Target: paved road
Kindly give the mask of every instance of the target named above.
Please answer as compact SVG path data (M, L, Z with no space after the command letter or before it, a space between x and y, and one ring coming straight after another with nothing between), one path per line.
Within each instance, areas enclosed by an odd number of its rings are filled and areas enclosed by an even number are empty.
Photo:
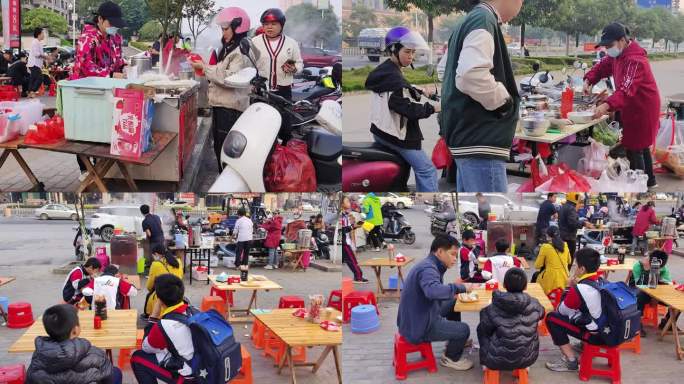
M343 106L344 142L372 141L369 129L368 117L370 112L369 95L364 92L345 96ZM651 64L661 93L661 98L664 104L668 96L684 92L684 59L677 60L656 62ZM425 138L422 149L430 155L438 139L438 133L439 129L436 117L432 117L421 122L422 131ZM682 180L669 175L658 175L659 191L673 191L681 189ZM455 189L455 185L448 185L443 178L439 188L446 191ZM524 179L517 177L509 177L509 183L523 184ZM410 184L414 184L412 172Z
M10 297L10 302L25 301L31 302L34 317L38 318L46 308L61 301L61 291L65 276L51 273L53 269L71 260L73 252L71 245L74 235L69 221L36 221L25 218L0 218L0 276L15 276L17 280L6 286L0 287L0 296ZM322 294L327 298L330 291L339 288L341 274L337 272L324 272L311 268L304 272L295 273L283 270L268 271L261 268L253 268L251 272L265 275L283 286L283 291L259 292L258 308L276 308L280 295L296 295L308 300L309 294ZM252 357L254 383L290 383L288 373L277 374L271 359L264 358L259 350L254 349L249 338L251 326L238 325L234 327L237 340L247 347ZM6 350L24 333L26 329L10 329L0 326L0 362L4 365L21 363L28 367L31 357L30 353L10 354ZM317 373L313 374L310 369L297 369L298 382L310 384L330 383L336 375L331 353ZM199 306L203 297L209 294L209 286L198 282L188 285L186 277L186 295L194 305ZM142 311L147 292L143 290L132 301L132 307ZM235 295L237 307L242 308L247 306L249 297L243 293ZM307 349L308 360L316 360L322 351L322 348ZM124 384L132 384L136 382L131 371L127 369L124 373ZM222 267L217 272L233 272ZM139 321L138 328L142 329L144 324ZM114 362L118 358L115 351Z
M379 330L371 334L352 334L348 326L343 327L345 332L343 374L346 382L358 384L396 383L392 363L393 336L397 332L396 319L399 300L381 300L379 304L381 326ZM640 355L629 352L621 352L622 377L624 383L675 383L677 373L681 372L681 364L674 355L674 347L671 337L659 342L650 327L649 338L642 338L642 351ZM459 372L440 366L438 372L429 374L426 370L410 372L405 383L426 383L465 382L474 383L482 381L482 372L479 362L479 350L467 348L464 355L476 364L470 371ZM553 373L544 367L545 362L559 358L559 350L553 346L550 337L540 337L540 353L537 361L530 369L530 381L535 382L552 382L556 384L579 383L576 373ZM397 251L421 260L426 256L431 242L433 238L429 232L429 218L422 212L423 207L418 206L402 211L411 223L416 233L417 241L412 246L397 245ZM680 280L684 274L684 259L672 256L668 264L675 279ZM476 328L479 321L479 313L463 313L462 318L470 327L472 341L477 341ZM361 286L356 284L356 289L375 290L375 276L370 269L365 268L364 273L371 283ZM458 276L458 268L454 267L445 274L444 282L453 282ZM373 252L360 252L357 257L361 260L386 254ZM444 343L433 343L433 351L436 357L443 355ZM612 274L610 280L619 281L627 277L624 272ZM514 379L507 373L503 373L501 383L512 383ZM397 272L384 269L382 275L386 286L389 275ZM643 366L658 366L657 370L644 371ZM347 268L343 268L343 276L352 276ZM403 276L407 276L411 268L407 268ZM684 323L680 318L680 329Z

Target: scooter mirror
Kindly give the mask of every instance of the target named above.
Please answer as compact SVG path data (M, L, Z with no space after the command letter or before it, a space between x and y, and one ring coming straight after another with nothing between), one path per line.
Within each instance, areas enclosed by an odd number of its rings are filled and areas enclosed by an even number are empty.
M545 73L540 75L539 79L540 83L547 83L549 80L548 71Z
M534 72L538 72L540 68L540 64L539 62L535 62L532 64L532 68Z

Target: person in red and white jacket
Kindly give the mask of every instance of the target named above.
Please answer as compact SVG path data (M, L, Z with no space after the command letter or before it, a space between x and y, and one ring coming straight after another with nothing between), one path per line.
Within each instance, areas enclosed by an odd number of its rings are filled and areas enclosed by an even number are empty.
M462 245L459 250L460 272L461 280L465 282L480 283L487 281L482 276L482 274L479 268L478 259L482 251L478 245L474 231L470 230L464 230L462 236Z
M487 259L482 271L482 276L486 281L490 280L494 280L498 282L503 282L505 274L509 269L514 267L521 268L521 264L520 259L511 255L507 254L510 247L509 243L506 239L500 238L495 243L496 251L497 253Z
M182 280L173 274L165 274L158 277L155 282L155 291L162 305L161 319L152 325L143 340L142 349L134 352L131 358L131 367L139 384L156 384L158 379L165 383L182 383L187 378L192 377L193 371L191 367L195 354L190 328L181 322L167 318L169 313L178 313L190 317L189 305L184 302L184 286Z
M102 276L97 277L89 282L83 290L83 294L90 303L93 296L101 295L106 297L107 309L111 310L118 309L126 309L130 308L130 301L125 298L136 296L138 291L134 286L127 281L116 276L119 272L118 266L109 264L103 271ZM127 306L123 303L129 302Z
M92 257L87 260L83 265L80 265L69 272L63 286L62 293L64 302L71 305L78 303L83 297L82 291L100 271L101 265L100 261L96 258Z
M598 326L594 320L600 318L602 314L602 304L600 292L585 282L589 280L599 281L598 269L600 265L600 255L596 250L589 248L584 248L576 253L575 258L577 267L569 282L569 288L563 300L555 311L548 314L546 320L547 327L555 345L559 346L562 353L561 358L556 361L545 363L548 369L559 372L574 371L578 370L579 366L576 354L573 347L570 343L568 336L574 337L582 341L597 345L603 344L602 339L598 331Z

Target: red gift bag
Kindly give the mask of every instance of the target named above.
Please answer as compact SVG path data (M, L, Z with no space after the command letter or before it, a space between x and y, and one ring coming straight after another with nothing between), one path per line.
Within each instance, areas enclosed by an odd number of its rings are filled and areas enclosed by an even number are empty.
M449 168L453 161L451 154L444 138L440 137L433 150L432 155L432 161L437 169L442 169Z
M265 167L264 176L265 187L268 192L291 192L316 191L317 187L315 168L308 154L307 145L303 140L292 139L284 146L277 144L273 153L267 162Z

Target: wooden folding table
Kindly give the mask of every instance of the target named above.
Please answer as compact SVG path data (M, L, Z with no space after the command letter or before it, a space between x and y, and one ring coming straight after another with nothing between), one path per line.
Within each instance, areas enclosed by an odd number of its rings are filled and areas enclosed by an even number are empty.
M281 290L284 288L277 283L270 280L257 281L253 280L247 282L235 283L231 284L216 281L216 275L209 275L208 277L215 289L234 292L234 296L239 291L253 291L247 308L243 309L239 309L233 308L229 305L226 306L227 310L227 318L230 323L240 322L244 323L253 321L250 317L252 306L257 307L257 293L259 290L267 292L271 290ZM233 314L233 312L243 312L248 316L238 317Z
M404 277L402 271L403 267L413 262L414 258L405 256L405 261L399 262L393 259L391 260L387 257L374 258L362 261L359 266L370 267L374 270L376 277L376 281L377 291L376 295L378 300L381 298L398 298L401 294L401 288L404 282ZM382 267L397 268L398 280L396 289L384 288L381 273Z
M633 258L625 258L623 264L619 264L611 265L603 264L599 267L599 271L604 271L606 280L607 280L611 272L622 271L628 271L627 282L629 279L629 277L634 265L639 261Z
M43 191L44 187L43 183L39 182L37 178L24 159L18 150L23 143L25 137L21 136L16 139L4 143L0 143L0 149L4 149L3 153L0 156L0 168L1 170L9 155L12 155L15 159L32 184L32 191Z
M291 250L287 250L283 251L283 254L290 252L293 255L289 261L292 266L292 271L295 272L299 268L306 270L301 262L305 252L311 252L311 249L293 249Z
M669 319L659 336L659 340L662 340L667 333L672 332L675 344L675 352L677 359L681 360L684 359L684 351L680 339L679 331L677 327L676 321L679 315L684 309L684 292L676 290L674 285L658 285L654 289L642 286L639 286L639 289L653 298L663 303L668 306L669 315Z
M316 373L327 356L332 351L334 358L338 382L342 384L340 354L339 347L342 343L343 338L341 326L339 331L329 331L322 329L319 325L298 317L293 316L294 309L275 309L268 311L254 311L253 315L267 327L273 334L284 342L287 348L286 352L278 365L279 374L287 361L290 371L292 383L296 384L295 366L302 366L313 367L313 373ZM292 348L297 347L313 347L320 346L326 347L316 362L294 363L292 356ZM341 314L337 311L333 311L333 320Z
M94 311L79 311L78 313L81 330L80 337L86 339L95 346L110 351L113 349L136 349L137 327L138 310L107 310L107 319L102 321L102 325L101 329L94 329ZM11 353L28 352L33 352L35 349L35 338L39 336L47 336L40 317L15 343L11 345L8 351Z
M492 299L493 291L482 288L474 290L478 295L478 301L472 302L462 302L457 299L454 308L455 312L479 312L491 303ZM553 311L554 309L553 305L545 294L541 286L537 283L529 283L525 292L538 300L547 313ZM502 283L499 283L499 290L504 290Z
M31 148L76 155L84 164L88 171L88 175L81 183L76 192L80 193L88 189L93 183L100 192L109 192L105 182L105 177L111 168L116 165L124 178L131 192L138 192L138 187L129 173L126 164L145 166L150 166L178 134L171 132L153 132L152 135L154 143L152 149L144 153L138 159L110 154L110 144L78 142L64 139L52 144L28 144L24 142L19 145L20 148ZM95 163L91 162L91 158L96 159Z

